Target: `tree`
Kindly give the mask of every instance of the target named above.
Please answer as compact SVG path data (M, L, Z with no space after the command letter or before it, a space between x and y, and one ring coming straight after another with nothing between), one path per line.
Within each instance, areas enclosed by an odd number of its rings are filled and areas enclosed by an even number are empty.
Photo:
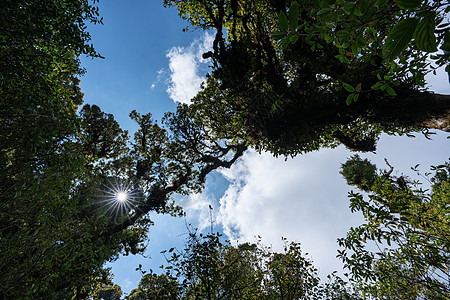
M448 96L434 94L423 90L424 81L431 44L447 49L447 25L442 23L447 10L447 3L439 1L425 2L419 7L402 8L407 1L397 1L400 6L391 1L332 1L316 1L204 0L200 1L178 0L164 0L165 6L176 6L182 18L187 19L192 27L198 27L216 32L212 51L204 54L204 58L212 60L213 69L201 91L192 100L192 116L208 119L208 125L219 136L234 136L244 139L248 145L270 151L276 155L294 155L323 147L334 147L339 141L354 151L373 151L380 132L397 133L434 129L448 130L450 101ZM410 35L397 47L390 47L398 42L397 36L404 36L405 23L414 22L413 33L417 31L413 42ZM437 59L439 64L448 63L446 54ZM437 35L433 32L435 24Z
M220 234L211 234L204 235L191 230L185 249L181 253L173 248L162 253L172 253L168 260L169 266L165 267L167 274L157 276L151 273L148 278L172 278L169 280L179 279L180 299L323 299L363 299L341 279L333 274L329 276L329 282L320 285L316 270L311 261L303 257L299 244L294 242L289 243L284 239L285 245L283 251L278 253L260 243L256 244L247 243L234 246L227 242L222 242ZM151 296L155 289L148 288L140 291L144 294ZM147 274L140 282L148 282ZM142 297L137 299L147 299Z
M364 190L370 194L367 200L362 194L350 192L351 211L362 211L366 221L363 225L351 229L345 238L340 239L339 244L344 248L338 251L346 266L351 272L351 277L363 292L376 298L387 299L448 299L450 292L448 283L450 279L449 267L450 261L449 245L450 239L449 214L450 188L450 164L448 163L432 168L436 175L430 180L431 191L423 190L418 182L411 182L408 178L391 176L393 169L389 164L390 170L376 173L373 165L354 156L343 165L343 174L348 182L359 187L364 182ZM358 173L369 168L363 166L371 165L372 173L364 171L365 176L355 182L353 173ZM371 250L370 242L377 244L378 252ZM352 173L347 167L359 164L361 169L354 168Z
M88 297L98 285L105 282L107 271L102 268L105 261L113 260L121 253L139 253L144 251L147 231L152 222L148 212L180 214L180 208L169 202L170 195L200 189L208 172L222 166L230 166L246 149L238 142L217 142L198 124L182 118L178 120L168 114L167 125L175 131L166 130L153 122L150 114L142 116L135 112L131 115L140 125L133 145L129 140L127 132L121 129L112 115L104 113L95 105L86 105L76 114L83 98L77 77L83 74L77 58L83 54L100 58L91 45L86 23L101 23L94 1L5 1L0 10L0 81L0 270L2 274L0 282L0 298L82 299ZM127 194L127 199L118 200L118 191Z
M143 276L139 283L138 287L132 290L130 294L125 298L128 300L140 300L163 299L179 299L180 292L180 288L178 283L176 279L170 276L163 274L157 275L153 273L150 273Z
M93 297L89 299L100 300L120 300L122 295L122 291L120 287L112 282L111 278L107 278L107 279L100 283L95 289L92 293L91 297Z
M86 1L3 1L0 10L0 68L1 72L0 87L0 208L0 260L1 282L0 294L2 298L32 298L50 295L54 298L66 298L74 289L94 280L102 271L99 261L91 261L93 252L82 251L87 244L68 245L68 241L89 241L89 234L84 225L75 221L83 205L72 200L72 190L77 179L84 176L84 160L80 153L78 145L74 141L78 132L76 109L82 102L83 95L79 89L77 76L83 73L76 58L83 52L94 57L99 56L88 43L91 38L86 31L86 22L99 23L97 8ZM93 264L85 277L87 261Z

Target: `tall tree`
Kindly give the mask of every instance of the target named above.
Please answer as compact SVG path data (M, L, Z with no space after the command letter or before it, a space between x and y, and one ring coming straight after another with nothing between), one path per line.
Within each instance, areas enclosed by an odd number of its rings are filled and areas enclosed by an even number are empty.
M0 298L34 298L57 299L86 298L99 283L106 280L107 273L102 267L105 261L115 259L119 253L138 253L143 251L148 228L152 223L148 212L179 214L180 208L169 202L170 195L199 189L210 171L221 166L230 166L246 149L238 142L218 142L198 123L188 120L182 109L166 118L167 130L152 121L150 115L131 114L140 126L131 147L127 132L123 131L111 115L101 111L99 107L87 105L77 114L78 106L82 105L83 95L78 86L77 76L84 74L77 57L82 54L99 57L91 45L86 26L88 22L101 23L95 1L60 0L56 1L5 1L0 8L0 232ZM231 161L226 159L231 152Z
M450 164L447 163L433 168L435 176L430 179L431 190L423 189L418 182L412 182L403 176L397 177L392 175L393 169L376 172L376 168L367 160L354 156L342 165L342 173L349 183L369 193L368 199L359 193L350 192L351 210L363 212L365 223L349 231L346 237L338 240L343 249L338 251L354 281L365 294L384 299L447 299L450 295L449 280L450 254L449 250L450 240L449 214L450 192ZM372 249L379 249L375 253Z
M438 46L445 50L448 46L447 26L443 23L448 4L442 1L417 1L417 7L402 8L407 1L382 1L317 1L203 0L199 1L179 0L164 0L165 6L176 6L181 16L193 26L216 32L212 51L204 54L204 58L212 60L213 69L204 87L192 101L195 114L209 119L209 127L224 135L229 134L245 139L248 145L272 151L276 155L292 155L317 149L322 146L333 146L339 141L353 150L373 151L380 132L399 133L431 129L449 130L450 97L424 91L424 75L428 69L427 59ZM441 65L449 62L446 54L436 58ZM411 30L415 38L409 35Z
M55 298L65 298L71 289L91 280L90 276L82 277L83 272L78 273L91 258L89 253L84 261L80 260L85 244L79 243L68 250L67 241L89 241L88 233L73 218L83 205L72 200L72 191L76 179L83 176L84 160L75 139L78 133L77 108L82 102L83 95L79 89L77 76L83 73L77 59L80 54L85 53L94 57L99 56L89 44L90 37L86 30L86 22L99 23L97 8L86 1L3 1L0 10L0 156L0 203L1 208L0 259L1 282L0 293L2 298L32 298L50 294ZM96 263L87 274L91 275L101 272L101 264ZM70 273L79 275L65 278Z

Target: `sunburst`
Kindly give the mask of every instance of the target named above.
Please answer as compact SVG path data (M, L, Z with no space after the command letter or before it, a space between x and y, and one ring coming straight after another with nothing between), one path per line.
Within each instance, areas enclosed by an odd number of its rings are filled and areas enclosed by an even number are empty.
M101 205L104 212L111 215L116 218L131 214L134 210L138 202L138 194L137 190L133 188L133 186L131 182L116 179L111 181L105 185L102 191L103 196L101 201Z

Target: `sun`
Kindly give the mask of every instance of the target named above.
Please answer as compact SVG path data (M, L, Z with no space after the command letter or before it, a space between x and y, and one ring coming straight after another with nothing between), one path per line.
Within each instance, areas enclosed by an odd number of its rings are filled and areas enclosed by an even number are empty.
M128 195L128 193L123 191L120 191L116 193L116 198L118 201L123 202L127 201Z
M139 193L134 187L132 183L125 180L117 179L110 179L102 188L100 192L99 203L101 208L104 212L113 216L116 218L132 213L138 205L139 201Z

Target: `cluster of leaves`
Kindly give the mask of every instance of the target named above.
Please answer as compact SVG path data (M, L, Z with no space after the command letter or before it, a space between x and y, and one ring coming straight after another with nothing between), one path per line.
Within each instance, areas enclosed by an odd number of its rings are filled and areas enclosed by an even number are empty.
M191 26L215 30L216 34L212 47L213 51L204 54L204 58L212 60L213 69L203 88L192 100L199 116L208 116L208 126L215 131L217 136L237 136L245 140L247 144L260 150L268 150L277 155L294 155L342 143L352 150L374 151L377 138L381 131L399 134L425 127L437 127L429 122L430 117L442 120L441 124L448 124L448 97L440 98L422 90L425 75L428 71L427 58L432 50L429 41L434 39L436 45L446 48L445 33L448 27L445 22L447 3L436 1L424 1L413 8L404 9L392 1L329 1L299 0L295 1L227 0L177 1L165 0L164 5L177 7L181 17L189 21ZM417 22L413 29L416 34L413 42L405 36L404 22ZM447 59L441 59L438 64L445 64ZM448 130L445 125L438 128Z
M110 278L107 278L106 280L100 283L96 286L94 290L91 294L91 298L89 299L100 300L120 300L123 293L119 285L114 284Z
M329 282L320 285L316 270L311 261L303 257L299 244L294 242L289 243L284 239L284 251L280 253L260 244L241 244L237 246L222 242L219 234L199 234L195 231L190 233L185 250L180 252L173 248L163 253L172 253L168 260L169 266L165 267L166 274L156 275L151 272L143 277L137 289L133 290L127 299L150 299L163 295L168 299L315 299L363 299L354 291L341 279L333 274L329 276Z
M450 164L448 163L433 168L435 175L430 181L431 191L423 190L417 182L409 182L408 178L391 176L392 170L378 174L373 171L376 166L353 156L343 167L343 174L349 183L356 185L369 193L369 199L365 199L362 194L350 192L351 210L362 212L366 221L363 225L351 229L345 238L340 239L339 244L345 249L339 250L339 255L343 260L345 265L351 272L351 276L356 285L367 295L383 299L448 299L450 292L448 284L450 277L449 269L450 265L449 243L450 241L449 212L450 196ZM364 165L354 173L350 167L355 165ZM373 253L371 242L380 250Z
M328 43L333 43L339 50L338 58L345 62L349 63L352 56L374 62L374 50L381 45L383 59L387 62L392 62L398 57L409 57L408 63L404 59L400 59L399 64L408 64L411 68L402 70L412 71L411 67L423 62L416 50L426 53L432 53L438 50L437 46L446 53L449 47L450 37L447 33L449 28L446 15L450 10L446 1L401 0L393 2L385 1L341 1L314 1L314 13L319 21L311 26L304 23L299 23L299 7L305 5L306 1L292 1L288 12L281 11L279 15L279 24L281 31L274 31L271 36L280 42L282 47L286 49L289 44L297 42L299 35L305 27L307 35L319 35ZM444 55L430 56L435 59L439 67L448 63L448 56ZM422 84L424 72L427 70L420 65L420 71L416 75L421 75L417 80L418 84ZM386 91L391 95L395 95L394 89L386 87ZM381 28L387 26L389 30L384 30L386 34L380 35ZM312 47L319 46L313 42L310 42ZM396 71L400 70L397 64L392 64L396 67ZM412 50L405 51L408 47Z

